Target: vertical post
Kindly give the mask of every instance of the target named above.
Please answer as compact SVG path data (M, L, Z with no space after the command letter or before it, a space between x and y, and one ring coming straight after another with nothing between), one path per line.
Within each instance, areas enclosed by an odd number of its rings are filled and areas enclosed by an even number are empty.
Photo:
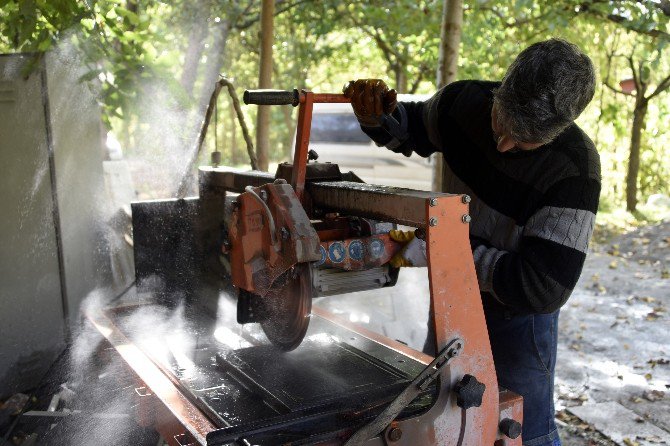
M303 90L301 92L296 140L296 146L294 152L293 166L291 184L299 199L303 200L306 172L306 168L311 128L311 124L314 96L312 92Z
M438 89L454 81L457 75L459 49L460 45L463 14L463 0L444 0L441 27L440 45L438 58L437 85ZM433 154L434 160L433 179L432 190L437 191L444 191L444 181L443 156L439 153Z
M260 60L259 89L268 89L272 87L272 54L273 34L274 0L263 0L261 12L261 37ZM267 171L269 162L268 156L269 148L269 138L271 111L270 106L261 105L258 109L256 135L256 145L258 165L260 170Z
M464 351L449 364L447 374L442 376L449 382L442 382L443 392L450 394L449 389L466 374L473 375L486 386L481 406L467 410L467 421L464 433L463 445L491 445L495 441L498 430L498 386L483 308L469 240L468 205L461 195L448 195L426 201L426 234L428 269L431 299L430 303L435 331L436 352L445 347L450 339L458 337L464 340ZM436 432L448 432L460 423L460 412L441 407L442 415L435 422ZM439 444L448 444L446 437Z

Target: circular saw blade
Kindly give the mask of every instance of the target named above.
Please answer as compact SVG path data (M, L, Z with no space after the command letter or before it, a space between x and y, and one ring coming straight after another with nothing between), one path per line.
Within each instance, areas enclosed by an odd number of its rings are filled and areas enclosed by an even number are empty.
M308 328L311 311L312 297L312 289L310 269L308 265L295 266L294 272L288 272L286 277L274 281L276 285L263 298L263 305L266 316L261 323L261 327L269 340L276 346L282 350L289 351L295 349L302 341Z

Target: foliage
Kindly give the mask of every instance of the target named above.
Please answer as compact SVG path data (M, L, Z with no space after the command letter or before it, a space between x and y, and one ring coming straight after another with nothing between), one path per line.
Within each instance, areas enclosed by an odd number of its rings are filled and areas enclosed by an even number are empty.
M148 103L177 117L169 122L198 121L198 115L188 112L206 91L204 69L213 67L215 38L223 22L230 27L219 71L235 82L239 95L244 88L255 88L258 81L259 1L207 0L160 2L153 0L0 0L0 50L8 51L41 52L62 44L71 44L86 62L87 72L83 79L101 83L106 121L128 148L152 144L151 138L141 137L156 119L148 117ZM276 10L273 82L276 88L306 87L319 91L338 91L346 81L359 77L382 77L401 90L422 93L434 92L442 1L434 0L354 0L347 2L332 0L277 0ZM557 35L579 44L591 57L599 72L599 80L619 90L619 81L632 76L630 57L652 92L670 72L668 52L670 6L666 0L465 0L463 29L459 69L459 78L500 79L516 54L530 43ZM578 121L600 148L603 168L603 202L615 209L622 206L634 103L631 97L619 94L600 84L591 105ZM670 102L666 91L650 102L642 143L639 183L641 197L660 192L670 194L670 153L663 148L670 146L670 134L667 125ZM245 155L239 129L234 143L235 124L231 117L229 101L222 95L219 104L216 146L223 151L224 163L244 164ZM288 159L295 127L295 109L278 107L273 110L271 159ZM255 107L245 107L249 125L254 126ZM163 141L156 138L152 154L165 150ZM183 80L188 69L195 79L191 87ZM215 148L214 131L209 132L208 150ZM196 58L190 63L187 53Z

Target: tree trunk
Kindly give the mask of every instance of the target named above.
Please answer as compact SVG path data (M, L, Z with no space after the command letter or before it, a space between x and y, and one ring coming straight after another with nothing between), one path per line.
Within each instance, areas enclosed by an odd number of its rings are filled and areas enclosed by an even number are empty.
M189 34L188 41L188 45L185 52L184 63L180 83L190 97L193 93L193 89L197 76L199 64L204 48L204 42L208 34L208 29L205 18L199 14Z
M274 0L262 0L261 23L261 37L260 60L259 89L267 89L272 87L272 55L273 33ZM259 106L257 114L256 141L256 152L260 170L267 171L269 162L269 141L271 110L269 106Z
M437 76L437 87L441 88L455 80L457 75L459 49L460 45L463 15L463 0L444 0L441 28L441 41L439 50ZM433 184L432 189L435 191L444 191L444 179L443 158L441 154L435 154L434 159Z
M405 66L398 66L395 71L396 82L395 83L395 88L398 93L406 93L408 89L407 71Z
M646 100L640 97L636 98L631 136L630 152L626 182L626 207L629 212L635 212L638 201L637 199L638 177L640 162L641 135L646 126L646 116L648 104Z

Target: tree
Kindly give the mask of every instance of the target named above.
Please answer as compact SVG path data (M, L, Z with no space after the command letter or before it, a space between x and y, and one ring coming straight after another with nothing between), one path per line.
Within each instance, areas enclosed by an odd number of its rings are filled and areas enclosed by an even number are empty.
M262 0L261 25L260 67L259 74L259 89L268 89L272 87L272 49L274 38L274 0ZM268 171L268 163L270 120L270 106L259 106L257 117L256 135L257 155L260 170Z
M463 4L462 0L444 0L442 17L438 63L437 76L437 87L442 88L457 79L458 59L462 29L463 15ZM443 160L441 156L436 156L434 160L433 185L433 190L438 191L443 191L444 176Z
M435 72L437 47L439 42L439 15L434 12L439 2L435 0L428 0L417 2L409 2L400 0L386 1L375 0L365 3L353 3L337 6L344 18L350 22L350 26L358 28L376 44L394 78L394 87L400 93L416 93L422 83L430 74Z
M622 88L614 87L608 78L603 81L606 87L616 93L634 97L633 119L631 126L629 157L626 179L626 209L630 212L636 212L638 201L638 179L640 167L640 158L642 143L642 134L646 127L646 120L650 101L670 88L670 73L657 83L652 92L647 94L652 84L652 71L650 66L657 67L665 48L656 49L657 57L651 62L642 58L636 58L634 52L626 56L613 54L609 57L624 57L633 79L621 82ZM632 84L629 88L627 84Z

